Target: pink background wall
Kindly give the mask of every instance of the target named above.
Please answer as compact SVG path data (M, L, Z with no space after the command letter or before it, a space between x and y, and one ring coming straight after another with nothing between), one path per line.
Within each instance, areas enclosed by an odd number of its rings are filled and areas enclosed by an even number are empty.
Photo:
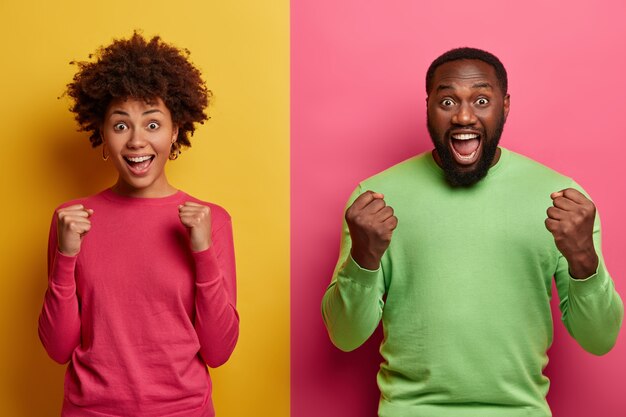
M374 378L380 361L377 351L381 333L356 351L344 354L331 345L321 321L320 301L331 275L338 251L340 224L346 199L358 181L431 146L425 127L424 75L429 64L438 54L456 46L475 46L494 52L506 65L510 77L511 110L501 143L576 179L593 196L603 218L605 259L621 295L626 297L626 258L623 254L626 231L623 162L626 151L626 79L624 73L626 61L626 1L527 1L514 4L498 0L432 2L429 6L413 0L372 1L368 0L295 0L291 2L292 24L292 117L292 416L359 417L376 415L378 395ZM558 320L548 373L553 383L549 398L555 417L626 416L626 396L621 386L626 370L626 343L623 333L614 350L605 357L596 358L578 348Z

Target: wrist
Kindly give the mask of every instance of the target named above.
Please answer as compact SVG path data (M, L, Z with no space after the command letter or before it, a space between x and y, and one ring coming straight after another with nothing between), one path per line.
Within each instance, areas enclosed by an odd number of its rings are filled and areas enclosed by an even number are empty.
M362 253L357 250L352 249L350 254L353 259L357 264L359 266L363 269L372 270L377 270L380 266L380 257L376 257L375 255L366 253Z
M80 251L80 248L75 249L73 248L66 248L59 245L57 248L58 252L65 256L72 257L74 257L78 255Z
M569 267L569 273L572 278L577 279L585 279L596 273L599 264L599 260L595 250L590 250L567 258Z
M211 246L211 241L209 240L199 241L195 241L192 239L190 243L191 250L194 252L199 252L204 251L210 248Z

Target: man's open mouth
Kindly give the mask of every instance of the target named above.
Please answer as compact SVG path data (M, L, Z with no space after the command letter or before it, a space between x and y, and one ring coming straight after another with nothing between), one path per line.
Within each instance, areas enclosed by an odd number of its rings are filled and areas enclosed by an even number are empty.
M465 165L470 165L476 162L480 157L482 146L482 137L479 133L475 133L454 133L450 135L450 147L455 160L458 164Z

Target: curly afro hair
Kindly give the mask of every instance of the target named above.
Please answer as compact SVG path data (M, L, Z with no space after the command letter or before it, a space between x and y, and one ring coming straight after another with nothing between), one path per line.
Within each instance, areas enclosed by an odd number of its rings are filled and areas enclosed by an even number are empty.
M67 94L75 101L70 109L74 113L81 131L91 132L90 140L93 147L100 145L102 140L99 130L109 104L116 99L136 98L150 102L158 98L163 100L179 130L177 141L173 145L172 153L178 154L182 146L191 147L189 136L195 132L194 123L203 123L207 118L205 110L212 95L201 78L201 73L188 59L190 53L163 42L158 35L148 41L135 31L130 39L115 40L108 46L99 48L95 55L95 62L70 62L78 66L78 71L74 76L73 81L67 85Z

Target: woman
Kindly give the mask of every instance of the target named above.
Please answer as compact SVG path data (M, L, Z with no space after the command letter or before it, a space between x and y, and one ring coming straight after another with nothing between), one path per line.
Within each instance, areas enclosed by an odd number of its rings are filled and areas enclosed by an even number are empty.
M165 416L205 417L214 415L211 399L211 382L206 365L217 367L228 359L237 341L239 320L236 310L235 265L230 217L224 209L214 204L202 202L173 187L167 180L164 168L167 161L178 157L181 147L190 146L189 137L194 131L194 124L206 120L205 110L210 95L197 69L188 60L187 53L163 42L157 36L148 41L136 32L129 40L117 40L97 53L94 62L81 62L67 93L73 100L72 110L83 131L90 132L92 146L102 146L103 159L112 162L119 174L116 184L98 194L66 203L56 210L51 227L49 245L49 283L39 321L39 336L49 355L59 363L68 363L62 416Z

